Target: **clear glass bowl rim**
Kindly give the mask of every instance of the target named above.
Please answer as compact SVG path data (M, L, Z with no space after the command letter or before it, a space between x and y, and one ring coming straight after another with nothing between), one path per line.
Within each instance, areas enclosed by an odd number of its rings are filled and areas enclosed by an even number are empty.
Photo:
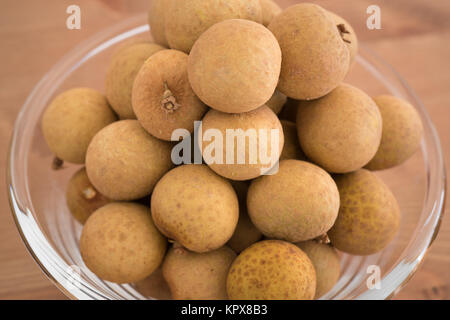
M32 203L27 184L27 148L24 139L31 139L21 134L26 127L27 121L33 116L33 111L30 107L38 93L48 88L47 99L53 92L50 88L56 88L68 75L62 76L65 69L70 66L68 74L96 54L121 41L135 35L140 34L148 30L148 25L141 25L136 27L143 19L143 15L138 15L114 25L92 36L74 48L56 63L39 82L29 95L17 117L9 147L7 170L7 191L13 217L23 242L34 259L46 275L64 294L73 299L103 299L107 298L90 285L67 271L69 267L62 259L57 259L58 263L65 264L57 270L48 267L48 260L34 249L36 245L42 246L48 255L57 254L55 250L47 239L37 219L33 219ZM431 244L437 236L444 211L446 195L446 174L443 154L439 138L435 128L424 106L415 93L406 82L393 68L367 49L363 47L364 54L370 56L371 60L391 71L408 95L410 100L417 108L422 118L424 126L424 140L422 144L422 150L425 160L427 175L427 190L420 220L427 223L428 228L424 230L418 226L413 238L409 240L408 246L402 253L402 260L395 265L390 272L383 276L380 290L367 290L355 299L389 299L406 284L418 268ZM71 284L77 281L81 281L82 291ZM366 61L358 57L360 63ZM25 226L23 218L28 218ZM401 263L406 260L411 262L405 264ZM26 170L22 174L18 169ZM368 63L367 67L375 68ZM431 153L435 157L427 157Z

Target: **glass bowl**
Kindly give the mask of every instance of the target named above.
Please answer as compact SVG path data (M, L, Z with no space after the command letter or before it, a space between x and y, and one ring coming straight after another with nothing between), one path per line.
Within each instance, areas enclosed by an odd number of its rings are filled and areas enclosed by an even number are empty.
M123 43L149 34L145 16L139 15L106 29L79 45L59 61L42 79L30 94L16 120L10 147L7 177L8 191L12 213L21 236L30 253L46 275L70 298L83 299L154 299L140 293L133 284L120 285L100 280L84 265L80 255L78 243L81 227L69 214L65 201L65 187L70 177L79 167L66 164L63 170L53 171L51 167L52 156L44 141L40 128L40 118L49 101L58 93L75 86L85 86L103 90L105 72L112 53ZM417 108L424 125L424 136L421 151L401 166L378 173L390 187L397 198L402 211L402 220L400 230L394 241L380 253L365 257L360 257L341 254L342 276L333 289L321 299L387 299L400 290L415 272L438 232L444 206L446 180L443 157L439 139L425 108L403 79L389 66L367 49L361 48L361 52L346 81L359 87L371 95L390 93L407 99ZM370 289L367 283L372 274L374 265L379 267L381 274L380 286Z

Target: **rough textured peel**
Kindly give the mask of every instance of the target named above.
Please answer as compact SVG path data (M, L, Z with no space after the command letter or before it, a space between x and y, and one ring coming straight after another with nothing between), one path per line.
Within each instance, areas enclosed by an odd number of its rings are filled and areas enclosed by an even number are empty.
M80 241L80 250L83 260L89 269L103 280L119 283L125 283L139 281L145 278L158 268L162 261L166 250L167 242L157 229L152 221L149 209L141 205L130 203L111 203L99 209L90 216L83 229Z
M201 253L214 250L224 245L231 237L237 224L239 212L238 201L236 194L229 182L216 174L205 165L193 165L180 166L168 172L158 183L153 192L151 200L151 209L153 218L159 230L169 238L177 242L189 250Z
M281 52L277 41L273 34L263 26L255 22L238 19L233 19L217 23L200 36L193 48L189 56L188 72L189 80L194 91L203 102L212 108L227 113L238 113L251 111L265 104L273 95L278 82L281 64Z
M300 101L297 113L297 122L298 136L302 149L308 158L329 172L338 173L345 173L357 170L366 165L373 157L377 151L380 144L382 131L382 120L380 112L374 101L362 91L352 86L343 84L324 97L313 101Z
M122 201L135 200L149 195L156 183L173 165L171 159L171 143L159 140L149 134L142 128L137 120L122 120L107 126L96 135L89 146L86 158L86 168L88 176L93 185L103 194L111 199Z
M60 159L71 163L82 164L85 162L86 152L89 144L96 133L111 123L117 120L116 114L112 111L105 96L93 89L87 88L74 88L59 94L50 104L44 113L42 120L42 130L46 141L51 151Z
M314 298L316 283L316 277L313 264L304 252L296 246L287 242L276 240L266 240L254 244L242 252L232 264L227 280L227 290L229 298L233 300L310 300Z
M364 169L355 172L343 175L336 175L335 180L340 193L341 205L337 220L333 227L328 233L331 242L338 250L355 255L368 255L376 253L383 249L389 244L396 234L399 228L400 222L400 212L398 204L394 196L388 187L384 184L382 180L373 173Z
M302 3L291 6L275 17L270 24L269 28L278 40L283 55L280 78L278 89L290 98L305 100L315 99L324 96L338 86L344 79L349 69L350 53L336 25L327 11L317 5L308 3Z
M327 232L333 225L337 217L339 206L339 193L335 183L328 173L317 166L307 162L296 160L282 160L280 164L279 171L274 175L263 176L251 182L247 198L247 205L250 217L255 226L266 236L270 238L280 239L292 242L298 242L313 239Z

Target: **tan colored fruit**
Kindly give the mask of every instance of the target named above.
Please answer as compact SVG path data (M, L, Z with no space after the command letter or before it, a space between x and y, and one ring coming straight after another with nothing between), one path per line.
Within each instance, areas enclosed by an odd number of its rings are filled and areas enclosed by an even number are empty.
M373 99L378 106L383 120L383 128L381 142L380 146L375 156L366 166L367 169L374 170L381 170L390 168L401 164L411 157L420 147L423 134L423 126L419 115L414 107L405 100L393 96L383 95Z
M366 165L374 156L380 144L382 131L382 119L378 108L373 100L362 91L350 85L343 84L321 99L308 102L301 101L297 114L297 125L299 139L302 149L308 158L329 172L338 173L345 173L357 170Z
M165 32L165 13L167 10L167 0L152 0L150 9L148 15L149 24L151 33L155 42L165 47L169 47Z
M89 144L96 133L109 124L117 120L117 117L111 109L105 97L99 92L93 89L87 88L74 88L59 94L50 104L44 113L42 120L42 130L46 141L51 151L60 159L71 163L82 164L85 162L86 152Z
M252 20L258 23L262 23L262 9L259 0L229 0L225 1L221 0L167 0L165 15L165 33L169 44L171 48L183 51L189 53L197 39L208 29L215 24L230 19L241 19Z
M319 298L332 289L337 282L340 276L340 259L335 249L331 245L320 243L311 239L310 241L302 242L297 244L308 256L313 264L316 272L316 278L317 282L316 287L315 299Z
M281 111L287 100L287 97L279 91L277 90L275 90L275 92L268 102L266 102L266 104L274 113L278 115Z
M353 63L358 53L358 39L354 30L350 23L343 18L334 13L329 11L331 16L339 30L343 39L349 50L350 54L350 63Z
M139 281L145 278L155 271L162 262L166 249L167 242L157 229L152 221L149 209L141 205L130 203L116 203L109 204L94 212L87 221L83 229L80 241L80 250L83 260L89 269L101 279L118 283L125 283Z
M203 140L201 149L204 161L208 164L210 168L220 175L229 179L236 180L249 180L257 177L269 171L276 163L283 148L284 142L283 130L280 122L275 114L266 106L262 106L256 110L245 113L237 114L232 114L224 113L214 110L210 110L203 119L202 123ZM215 133L220 133L220 136L213 139L212 142L208 142L206 138L210 132ZM272 134L271 130L278 134L278 145L275 137L272 144ZM263 159L260 154L267 155L268 159ZM227 140L233 142L227 145ZM235 133L234 137L231 133ZM198 139L202 139L200 135ZM267 137L266 141L263 140Z
M310 300L314 298L316 283L316 277L313 264L304 252L296 246L287 242L276 240L266 240L254 244L242 252L232 264L227 280L227 290L229 298L233 300Z
M107 72L105 86L106 96L111 106L121 119L135 119L136 117L132 109L131 96L134 81L138 72L146 60L155 53L164 49L164 48L156 44L147 42L138 42L125 47L118 51L113 57L111 61Z
M111 202L111 200L107 198L97 191L94 186L90 183L84 166L73 175L68 184L66 191L66 200L69 210L76 220L83 224L84 224L90 215L99 208Z
M156 270L149 276L143 280L139 281L140 282L135 283L135 287L138 292L144 296L150 298L162 300L168 300L172 299L169 287L166 281L163 276L161 267Z
M285 160L292 159L306 161L306 157L301 149L299 141L298 142L297 128L296 124L293 122L285 120L281 120L284 136L284 145L283 150L280 157L280 160Z
M244 181L231 181L232 185L235 190L238 197L239 203L239 219L235 230L233 235L229 241L228 241L227 245L237 253L241 252L248 247L262 238L262 233L254 226L249 217L248 214L246 202L248 189L248 182Z
M236 194L229 182L212 171L205 165L183 165L168 172L157 184L152 194L151 203L152 216L159 230L169 238L174 240L189 250L201 253L217 249L225 244L231 237L237 224L239 212L238 201Z
M327 172L317 166L307 162L296 160L282 160L279 165L279 171L274 175L264 176L252 181L248 192L247 205L251 220L262 233L269 238L280 239L292 242L298 242L313 239L327 232L333 225L337 217L339 206L339 194L336 185Z
M237 255L229 248L224 246L216 250L205 253L199 253L191 252L183 248L174 248L170 249L163 263L163 274L170 287L173 299L180 300L227 300L226 285L226 281L229 269Z
M263 25L267 27L273 19L275 17L282 12L282 10L276 2L272 0L260 0L260 2L262 9L262 17L263 17L262 21Z
M355 172L343 175L336 175L335 180L339 190L341 201L341 206L338 217L334 226L328 233L331 242L338 250L355 255L368 255L376 253L382 250L389 244L396 234L399 228L400 222L400 212L398 204L394 196L390 190L379 177L367 170L362 169Z
M346 46L337 27L326 10L317 5L308 3L302 3L290 7L274 18L268 27L279 41L283 57L280 78L278 89L288 97L300 100L307 100L314 99L324 96L338 86L344 79L349 69L350 57L349 51Z
M86 168L88 176L93 185L103 194L109 198L120 201L125 201L138 199L150 194L157 181L173 166L171 159L171 144L157 139L150 135L142 128L137 120L122 120L107 126L96 135L89 146L86 158Z
M174 50L164 50L155 54L145 62L138 74L134 83L133 90L132 100L134 112L142 126L152 135L162 140L171 141L172 133L177 129L185 129L192 133L194 129L194 121L200 120L208 108L199 100L192 90L188 80L187 69L188 56L182 52Z
M233 19L217 23L205 32L201 36L195 44L189 56L188 73L190 82L194 91L200 99L210 107L219 111L230 113L239 113L251 111L265 104L273 95L278 82L281 64L281 51L276 39L270 31L260 24L250 21L238 19Z

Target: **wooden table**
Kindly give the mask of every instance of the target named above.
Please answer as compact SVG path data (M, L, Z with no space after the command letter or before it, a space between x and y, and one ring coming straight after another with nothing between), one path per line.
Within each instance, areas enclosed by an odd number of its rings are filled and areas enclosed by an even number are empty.
M5 161L9 140L15 117L30 91L48 69L65 53L84 39L104 28L138 12L146 11L148 0L121 1L103 0L54 1L49 0L29 1L2 0L0 7L0 35L2 40L0 80L0 149L5 153L0 159L0 181L5 181ZM450 150L450 2L446 0L351 0L320 0L315 2L346 17L354 26L361 41L380 54L405 77L427 107L440 135L449 168ZM65 299L64 295L47 279L27 252L20 238L10 214L4 183L2 183L0 194L0 299ZM447 210L440 233L419 271L397 298L412 299L450 299L450 217ZM80 5L82 13L82 30L67 30L65 23L67 17L66 8L75 2ZM381 7L382 19L382 30L368 30L366 26L366 8L374 2ZM283 8L297 1L292 0L279 0Z

